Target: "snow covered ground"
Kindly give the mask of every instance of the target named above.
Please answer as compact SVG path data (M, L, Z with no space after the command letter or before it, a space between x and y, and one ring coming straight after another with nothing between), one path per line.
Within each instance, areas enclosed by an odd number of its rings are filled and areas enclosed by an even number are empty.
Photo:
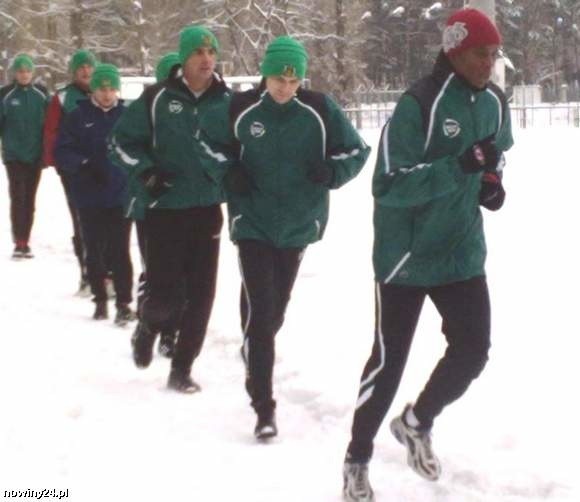
M372 236L370 184L374 155L359 178L332 195L331 220L325 240L308 249L277 344L276 388L280 437L269 445L257 444L251 435L255 420L243 388L238 307L239 281L235 250L224 233L217 298L205 347L193 370L204 391L189 397L165 390L169 362L157 356L149 370L137 370L132 364L129 341L131 330L91 320L92 303L73 296L77 285L77 269L70 247L70 225L58 179L52 171L45 172L40 187L32 246L37 258L23 262L12 262L5 175L0 176L0 309L0 497L8 490L68 489L68 500L83 502L101 501L338 502L341 498L341 468L362 367L370 351L373 334ZM493 346L488 367L463 398L446 410L435 425L434 446L443 463L444 474L438 483L424 482L405 465L404 451L388 433L388 421L416 396L444 348L439 319L431 303L426 304L400 390L377 440L370 475L379 501L414 502L579 501L578 454L580 448L578 398L580 339L577 286L580 282L578 227L580 172L577 167L578 129L516 130L516 147L509 153L505 181L509 198L500 213L485 215L489 249L488 270L493 309ZM375 150L379 131L365 131L365 137ZM135 246L135 269L140 268Z

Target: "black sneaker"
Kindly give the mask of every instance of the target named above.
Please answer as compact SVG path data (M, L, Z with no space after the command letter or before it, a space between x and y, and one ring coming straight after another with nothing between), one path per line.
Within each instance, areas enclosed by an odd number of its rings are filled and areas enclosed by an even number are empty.
M134 363L139 368L147 368L151 363L153 356L153 348L156 337L156 333L150 331L141 320L137 325L131 339L132 351Z
M255 437L259 440L266 440L277 436L278 432L276 423L275 414L274 410L269 410L264 412L260 412L258 415L257 422L255 427L254 432Z
M168 358L172 358L174 353L175 342L176 336L176 332L172 330L162 330L158 347L159 354L163 356Z
M117 312L115 318L114 323L119 326L125 326L128 322L136 320L136 316L135 312L131 310L127 304L121 304L117 306Z
M24 258L29 259L34 258L34 255L31 250L30 246L26 245L22 247L23 256Z
M169 376L167 386L168 388L176 391L182 393L190 394L198 392L202 389L199 384L193 380L189 374L178 371L172 369Z
M411 405L407 404L401 415L393 420L390 425L391 431L399 443L405 446L407 450L407 463L417 474L426 479L431 481L435 481L441 476L441 466L439 461L432 450L430 433L430 429L423 429L409 426L405 418L406 414Z
M368 478L368 465L365 463L358 463L345 461L343 468L343 497L346 502L374 502L375 499L374 494Z
M95 304L95 310L93 315L93 319L96 320L103 320L108 318L108 310L107 301L96 301Z

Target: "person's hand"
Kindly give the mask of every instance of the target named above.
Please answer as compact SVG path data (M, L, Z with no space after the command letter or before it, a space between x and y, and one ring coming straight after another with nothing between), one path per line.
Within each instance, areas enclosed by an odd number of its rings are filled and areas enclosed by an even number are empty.
M102 187L106 186L109 180L108 172L103 168L99 166L91 166L90 174L92 178L96 184Z
M486 170L495 170L499 161L500 154L495 145L495 135L490 135L484 139L474 143L461 154L458 159L460 167L465 174L474 174Z
M163 195L173 186L172 181L175 175L157 167L154 167L147 169L142 173L141 178L148 193L152 198L157 199Z
M84 174L93 182L97 185L102 187L107 185L109 179L108 174L104 168L100 164L96 163L92 158L88 158L83 160L81 164Z
M239 195L244 196L248 195L255 187L254 182L246 167L241 162L237 162L228 169L224 178L224 185L227 191Z
M334 179L334 170L330 166L323 162L309 169L306 176L310 182L328 187L333 183Z
M501 179L497 172L488 172L483 173L481 187L479 195L479 204L488 209L488 210L495 211L501 208L504 202L506 194L502 184Z

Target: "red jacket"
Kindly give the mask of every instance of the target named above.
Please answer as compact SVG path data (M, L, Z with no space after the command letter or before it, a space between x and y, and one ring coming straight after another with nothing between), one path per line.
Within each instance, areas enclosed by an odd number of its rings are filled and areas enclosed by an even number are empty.
M43 154L42 158L44 166L55 166L54 151L59 128L64 115L69 113L76 108L79 100L86 99L89 93L72 83L62 89L58 90L50 101L46 114L43 132Z
M49 104L46 115L43 132L43 166L55 166L54 155L54 148L62 114L62 107L57 93L52 98Z

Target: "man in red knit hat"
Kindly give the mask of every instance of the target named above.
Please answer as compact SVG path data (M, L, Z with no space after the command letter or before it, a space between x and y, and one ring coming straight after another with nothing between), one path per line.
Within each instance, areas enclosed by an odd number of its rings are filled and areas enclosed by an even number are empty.
M373 442L397 392L424 301L428 296L442 317L442 330L448 346L417 399L391 422L391 432L406 449L408 465L423 478L434 481L441 475L441 464L432 450L430 434L435 419L447 405L459 398L484 368L490 344L490 303L484 267L486 252L481 206L489 210L499 210L506 195L501 183L502 153L513 145L509 111L504 93L489 80L502 39L497 29L484 14L474 9L462 9L450 16L444 30L442 48L432 73L412 85L401 98L390 120L383 129L373 180L373 195L375 200L373 261L376 285L376 328L372 352L363 370L343 472L345 501L367 502L375 500L368 476L368 466L373 450Z

